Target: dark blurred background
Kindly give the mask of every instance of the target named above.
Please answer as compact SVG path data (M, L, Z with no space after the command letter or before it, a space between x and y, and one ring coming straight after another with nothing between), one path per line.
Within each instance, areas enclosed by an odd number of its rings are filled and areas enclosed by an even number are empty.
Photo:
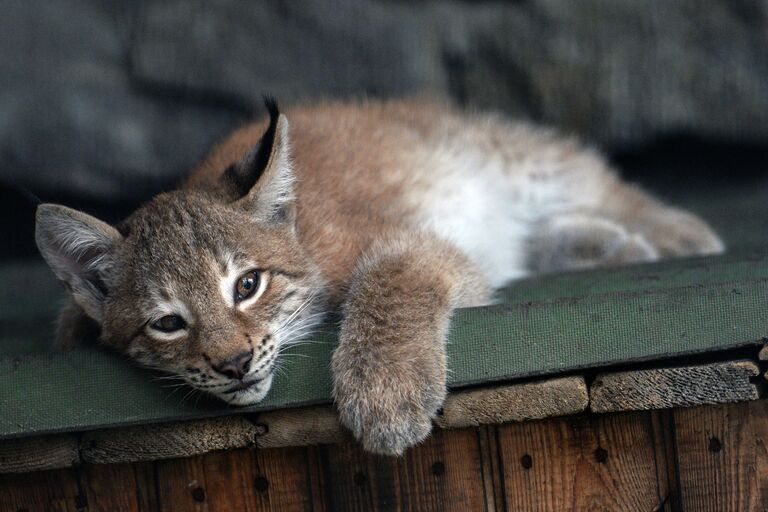
M115 222L156 192L170 187L226 132L259 112L262 93L274 94L284 103L323 97L391 97L427 91L467 106L494 110L558 127L604 149L626 176L707 217L734 247L761 246L768 235L768 178L763 171L768 153L768 2L740 0L583 0L469 1L321 0L244 2L233 0L144 0L126 3L97 0L5 0L0 7L0 200L0 262L27 261L37 257L33 241L33 206L17 189L25 187L45 201L62 202Z

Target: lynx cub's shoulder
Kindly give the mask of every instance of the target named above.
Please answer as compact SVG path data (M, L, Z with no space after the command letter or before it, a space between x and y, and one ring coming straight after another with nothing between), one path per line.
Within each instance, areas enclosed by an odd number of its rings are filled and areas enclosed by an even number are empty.
M526 274L722 251L722 243L706 224L691 214L664 204L639 189L621 182L598 154L550 131L488 115L465 113L436 103L390 102L329 103L293 108L282 114L269 102L269 119L242 127L216 147L179 190L157 196L116 227L60 205L41 205L37 217L37 242L43 256L71 292L73 304L63 313L59 335L62 344L85 323L98 327L101 342L122 351L144 364L173 374L231 404L258 403L270 389L276 361L284 348L298 342L330 309L342 311L340 343L333 356L334 394L341 418L368 450L397 454L426 436L445 395L445 332L453 308L486 303L494 289Z

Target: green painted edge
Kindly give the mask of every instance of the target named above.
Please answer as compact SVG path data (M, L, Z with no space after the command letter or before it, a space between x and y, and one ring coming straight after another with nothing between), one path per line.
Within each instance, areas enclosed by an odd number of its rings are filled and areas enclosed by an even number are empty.
M512 380L643 360L657 359L756 344L768 336L768 282L765 260L718 261L698 270L657 267L658 281L680 285L668 288L596 293L575 298L566 294L592 281L591 290L611 289L595 283L614 278L604 272L571 276L548 291L565 297L458 310L451 324L448 349L451 387L460 387L484 382ZM120 356L99 350L0 358L0 439L65 431L81 431L117 426L198 418L330 402L331 380L329 368L331 350L336 342L335 333L327 332L292 350L285 360L283 373L277 376L269 397L256 407L234 408L196 394L185 398L189 388L167 389L156 374L133 366ZM717 276L730 278L747 272L758 276L713 283ZM652 269L618 272L631 281L633 273Z

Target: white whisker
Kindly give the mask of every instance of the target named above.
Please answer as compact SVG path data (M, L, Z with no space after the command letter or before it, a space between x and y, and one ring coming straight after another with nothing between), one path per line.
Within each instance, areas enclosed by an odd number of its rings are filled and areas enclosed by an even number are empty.
M314 298L317 294L313 291L308 296L294 311L283 323L283 327L288 324L307 307L308 307ZM281 329L279 328L276 330L278 331Z

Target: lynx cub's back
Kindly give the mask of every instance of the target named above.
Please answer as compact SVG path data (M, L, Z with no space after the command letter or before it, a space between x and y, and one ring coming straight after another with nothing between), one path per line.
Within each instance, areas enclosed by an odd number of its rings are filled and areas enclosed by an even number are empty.
M99 328L101 341L150 366L178 375L191 385L233 404L255 404L267 394L281 349L295 343L330 310L341 309L340 343L333 356L334 394L342 422L372 451L397 454L426 436L445 395L445 332L453 308L486 303L495 287L531 273L653 260L662 257L719 252L723 245L705 223L689 213L662 204L639 189L622 183L599 155L552 132L492 116L460 112L435 103L393 102L331 103L294 108L281 115L270 102L270 120L244 126L218 145L179 190L159 195L115 228L64 206L43 205L38 210L37 242L44 257L70 290L74 304L62 313L58 339L63 345L88 322Z

